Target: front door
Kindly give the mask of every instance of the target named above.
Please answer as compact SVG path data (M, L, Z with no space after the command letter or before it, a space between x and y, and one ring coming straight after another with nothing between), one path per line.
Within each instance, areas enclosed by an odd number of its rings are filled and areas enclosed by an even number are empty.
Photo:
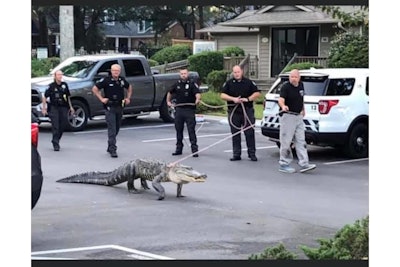
M319 27L288 27L286 28L272 28L272 38L271 77L276 77L284 68L296 52L298 56L318 56Z

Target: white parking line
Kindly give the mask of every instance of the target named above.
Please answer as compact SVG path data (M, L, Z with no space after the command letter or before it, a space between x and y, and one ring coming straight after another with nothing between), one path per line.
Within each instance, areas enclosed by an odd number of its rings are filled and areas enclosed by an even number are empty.
M345 160L342 161L328 162L322 164L329 165L339 164L348 163L362 161L369 160L369 158L363 158L359 159Z
M146 143L150 142L154 142L167 141L176 140L176 137L172 137L170 138L164 138L156 139L142 140L142 142ZM218 136L223 136L230 135L230 133L226 133L222 134L218 134L202 135L197 135L197 138L204 138ZM185 136L184 139L188 139L188 136Z
M132 253L132 254L127 256L138 259L163 259L165 260L170 259L174 259L172 258L141 251L124 247L117 245L99 245L101 246L84 247L72 248L64 249L52 250L33 252L32 251L31 256L48 254L63 253L74 252L90 250L105 249L114 249ZM32 257L32 259L46 258L51 259L49 258L51 257ZM52 259L57 259L55 258L51 258Z
M166 124L166 125L148 126L129 127L124 128L120 128L120 131L127 130L131 130L146 129L157 128L170 127L174 127L174 125L172 124ZM106 132L107 130L108 129L104 129L100 130L94 130L78 132L73 132L73 134L89 134L93 133Z
M273 148L277 148L277 147L276 145L272 145L272 146L261 147L257 147L256 150L268 149ZM225 150L222 152L233 152L233 150ZM243 148L242 151L247 151L247 148Z

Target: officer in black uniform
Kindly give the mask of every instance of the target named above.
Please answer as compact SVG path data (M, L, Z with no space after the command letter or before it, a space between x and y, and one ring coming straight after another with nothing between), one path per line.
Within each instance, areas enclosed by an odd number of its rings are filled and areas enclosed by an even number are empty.
M232 135L233 153L233 157L229 160L234 161L241 160L241 134L237 133L242 128L246 128L255 123L253 101L260 95L260 91L254 82L243 76L243 71L240 66L237 65L233 67L233 77L224 83L220 97L227 101L228 109L228 119L231 131L231 133L236 135ZM253 126L244 131L246 141L248 156L251 161L257 161L255 142L255 132ZM245 106L243 111L242 103Z
M193 154L193 157L198 157L198 150L197 139L195 129L196 123L196 119L195 115L196 105L201 101L201 96L198 85L194 81L189 80L188 73L188 69L180 69L180 78L171 88L167 94L167 105L171 107L175 105L175 119L176 139L177 139L175 152L171 155L181 155L183 147L183 136L184 124L186 123L187 128L191 145L191 150ZM176 98L176 102L174 105L170 102L173 94Z
M132 95L132 86L127 82L125 78L120 76L121 70L121 66L117 64L113 64L111 67L111 75L107 77L101 79L93 86L92 91L103 104L105 110L105 114L108 130L108 143L107 152L109 152L112 157L118 157L117 153L116 138L120 128L122 120L123 110L123 106L130 104L130 99ZM104 98L100 92L102 88L104 91ZM127 89L127 95L125 99L125 90L123 89Z
M62 81L63 76L63 72L59 70L54 73L54 82L52 82L46 90L42 102L42 114L44 115L48 114L51 121L52 129L52 142L54 151L59 151L60 147L59 143L64 131L65 131L68 121L68 112L74 113L70 98L70 93L69 88L66 82ZM47 103L47 98L49 98L49 103Z

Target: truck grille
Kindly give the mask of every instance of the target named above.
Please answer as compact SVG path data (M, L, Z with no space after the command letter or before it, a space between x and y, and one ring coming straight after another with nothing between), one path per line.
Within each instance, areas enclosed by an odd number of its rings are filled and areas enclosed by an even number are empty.
M34 106L35 106L41 103L42 99L41 101L41 94L38 90L34 89L31 89L31 105Z

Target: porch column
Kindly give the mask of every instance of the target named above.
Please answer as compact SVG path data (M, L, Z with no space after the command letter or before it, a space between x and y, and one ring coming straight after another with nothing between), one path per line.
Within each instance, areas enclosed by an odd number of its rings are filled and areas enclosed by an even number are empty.
M115 52L118 52L119 48L119 37L115 37Z
M128 38L127 47L128 45L127 49L128 47L128 53L130 53L132 49L131 44L132 46L131 38Z

